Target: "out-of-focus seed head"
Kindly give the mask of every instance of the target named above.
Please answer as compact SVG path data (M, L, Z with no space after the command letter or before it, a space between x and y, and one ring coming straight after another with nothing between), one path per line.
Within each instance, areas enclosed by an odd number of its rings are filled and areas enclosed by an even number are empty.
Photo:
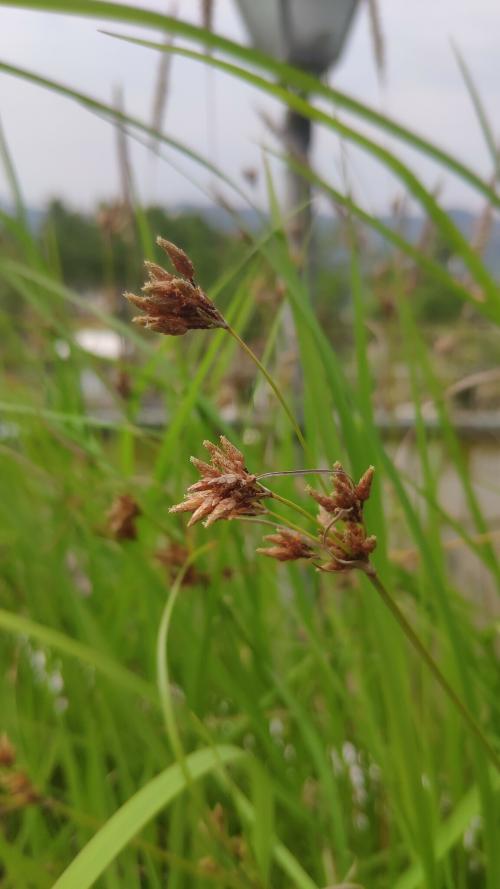
M165 569L169 582L174 581L179 572L186 562L189 556L189 551L187 547L177 541L172 541L155 553L155 558ZM195 564L190 564L185 570L182 577L181 586L183 587L198 586L196 585L205 586L209 583L209 577L205 572L199 571Z
M132 540L137 538L137 529L136 522L141 513L140 507L132 496L128 494L122 494L115 499L107 515L107 521L108 529L112 537L117 540Z
M11 771L0 775L0 788L3 793L9 808L23 808L40 800L40 795L25 772L19 771Z
M7 734L3 732L0 738L0 767L10 768L15 763L16 757L16 751Z

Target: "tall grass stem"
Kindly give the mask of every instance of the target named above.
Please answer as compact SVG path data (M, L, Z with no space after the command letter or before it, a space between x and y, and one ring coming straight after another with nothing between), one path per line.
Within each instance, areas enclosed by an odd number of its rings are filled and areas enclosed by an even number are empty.
M429 669L470 730L480 742L496 770L500 772L500 758L486 737L481 728L444 676L437 664L429 653L392 597L376 574L367 573L367 576L385 605L399 624L407 638Z

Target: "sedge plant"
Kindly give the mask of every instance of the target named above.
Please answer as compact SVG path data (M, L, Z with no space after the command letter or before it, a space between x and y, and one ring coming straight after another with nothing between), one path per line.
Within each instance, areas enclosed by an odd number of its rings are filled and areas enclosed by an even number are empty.
M268 522L264 500L273 499L281 500L303 517L309 514L299 504L274 493L262 482L283 475L325 474L332 477L333 489L328 495L309 488L308 493L320 507L313 531L301 528L282 517L274 532L264 537L268 546L258 548L257 552L282 562L306 560L318 570L327 573L343 573L357 569L365 573L384 605L389 610L408 640L476 738L496 770L500 772L500 758L481 727L447 680L436 662L388 591L369 559L377 544L376 536L367 534L363 514L364 503L369 499L375 469L371 465L356 484L338 461L331 469L279 470L253 475L246 468L244 456L225 436L221 436L219 447L208 440L203 443L210 455L210 464L191 456L191 460L202 478L190 486L183 501L170 509L171 513L192 512L189 527L202 520L206 528L220 520L251 518ZM236 338L262 371L262 365L253 352L227 323L215 305L196 282L194 265L184 249L159 236L156 243L166 251L178 276L173 275L157 264L146 261L149 280L144 284L142 297L126 292L125 297L144 312L132 320L143 327L166 335L180 336L193 329L223 328ZM277 385L265 370L265 375L290 419L306 452L307 446L300 429Z

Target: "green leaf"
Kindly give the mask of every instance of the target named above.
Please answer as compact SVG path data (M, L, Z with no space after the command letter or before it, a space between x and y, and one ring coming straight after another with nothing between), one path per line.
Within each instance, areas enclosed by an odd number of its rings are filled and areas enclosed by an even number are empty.
M467 793L448 818L438 829L436 834L435 853L437 859L441 861L454 845L459 841L471 820L475 816L480 812L480 805L478 789L475 785ZM420 864L414 864L399 878L393 889L416 889L423 884L424 874ZM492 771L491 776L493 784L497 791L500 787L500 776Z
M98 879L108 866L149 821L184 791L187 786L186 773L178 763L167 768L142 788L122 806L90 840L55 883L52 889L87 889ZM195 781L245 755L239 748L221 746L214 749L201 749L189 755L185 761L191 780Z
M119 664L105 654L90 647L54 629L40 624L28 618L0 609L0 628L12 634L27 636L38 640L41 644L58 651L63 655L68 656L88 665L129 691L142 697L157 705L158 701L153 687L147 682Z

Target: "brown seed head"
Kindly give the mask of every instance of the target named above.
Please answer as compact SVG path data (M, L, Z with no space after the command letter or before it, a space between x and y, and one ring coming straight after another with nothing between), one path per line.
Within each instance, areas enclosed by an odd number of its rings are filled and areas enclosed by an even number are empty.
M365 472L355 487L357 498L362 502L363 502L369 499L373 479L375 470L373 466L370 466Z
M202 476L200 480L189 487L183 502L170 508L170 512L192 512L188 528L203 519L206 528L219 519L230 519L245 515L257 515L266 511L260 500L269 495L257 481L256 476L248 473L244 463L244 458L240 451L223 436L220 436L220 447L208 441L203 442L204 447L208 450L211 456L211 464L192 457L191 461Z
M230 838L230 844L231 850L235 858L240 861L244 861L248 855L248 847L244 837L240 835L237 835Z
M218 872L219 866L215 859L211 856L205 856L200 858L198 862L198 868L202 874L212 875Z
M194 267L184 251L160 237L157 241L169 255L179 276L173 275L156 263L145 261L148 279L143 286L143 297L129 292L123 294L127 300L145 313L133 318L133 322L148 329L167 335L180 336L193 329L227 328L227 324L214 304L194 281Z
M16 758L16 751L9 738L5 732L0 737L0 767L10 768L15 762Z
M29 777L22 770L0 775L0 786L4 793L8 798L9 804L17 808L22 808L30 804L36 803L41 797L34 787Z
M256 552L281 561L295 560L304 558L309 560L314 554L313 549L301 534L285 528L277 527L277 533L265 536L264 540L274 545L267 548L258 548Z
M111 237L123 234L126 229L130 227L131 221L131 215L130 208L122 202L117 201L107 204L102 204L97 212L96 219L98 225L106 236Z
M137 533L136 520L141 514L140 508L132 496L128 494L124 494L117 497L114 501L107 515L108 530L113 537L117 540L131 540L137 538Z
M363 475L357 486L345 471L340 463L336 462L333 467L333 491L331 495L325 495L309 487L308 492L316 501L324 511L334 518L345 518L357 522L361 522L364 502L369 498L374 471L374 467L369 467Z
M218 801L210 812L209 817L214 829L219 833L227 833L227 815L225 810L221 803Z
M172 541L155 553L155 558L166 570L169 581L173 581L188 558L189 556L189 550L183 544ZM194 564L190 564L184 572L181 583L182 587L201 585L207 585L210 577L204 572L199 571Z
M328 572L340 572L362 567L366 571L370 570L369 557L376 547L377 541L375 536L367 536L363 525L356 522L346 522L343 532L335 531L327 536L327 545L332 559L319 566L320 570Z

